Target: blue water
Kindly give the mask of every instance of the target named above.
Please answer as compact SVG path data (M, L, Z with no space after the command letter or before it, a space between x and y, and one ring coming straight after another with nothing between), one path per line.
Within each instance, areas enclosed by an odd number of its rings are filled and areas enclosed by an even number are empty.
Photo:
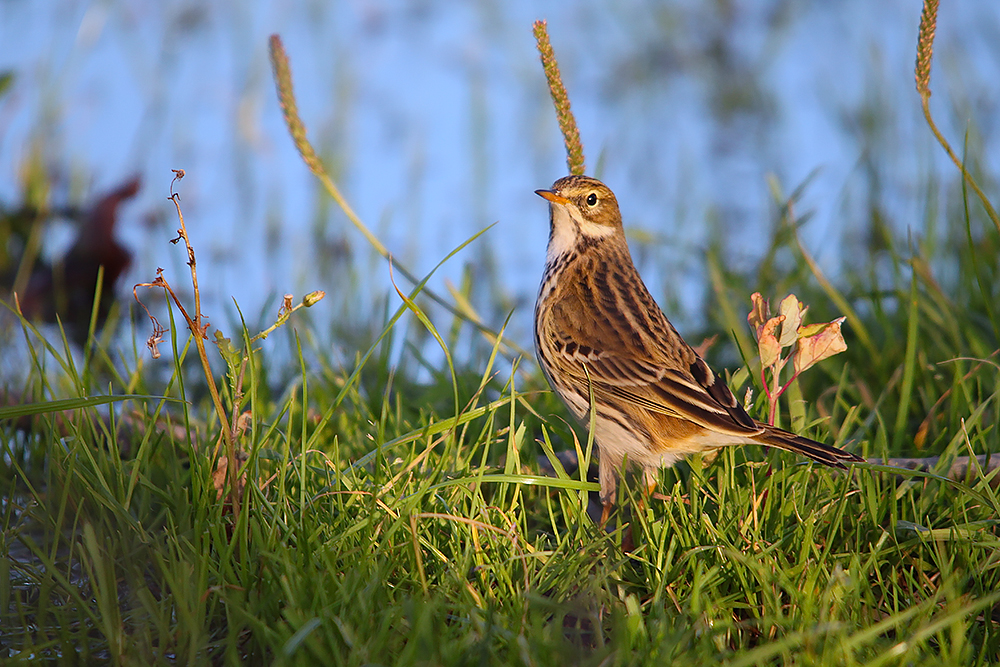
M531 192L565 174L564 152L530 31L533 19L546 18L584 139L590 169L615 189L635 246L634 252L652 290L683 328L706 323L698 308L706 292L701 253L713 229L724 230L733 263L752 267L776 213L767 178L773 176L786 194L813 175L797 212L813 214L802 236L827 270L840 266L844 243L863 231L875 172L880 205L896 230L922 230L928 182L954 173L923 122L912 79L920 4L914 0L815 2L469 2L153 2L97 3L0 1L0 69L14 70L17 83L0 102L0 199L17 202L20 170L33 142L41 146L58 183L53 202L82 201L140 172L145 188L123 211L122 237L137 253L122 293L163 266L175 284L186 278L182 251L167 243L176 225L168 196L172 168L187 170L178 187L207 295L204 311L222 324L234 298L253 316L282 293L327 290L326 317L335 319L392 290L386 264L372 260L364 240L319 191L284 129L270 74L266 38L279 32L290 55L299 106L312 138L357 213L403 262L422 275L460 242L492 221L499 224L439 272L432 286L461 282L463 264L494 260L508 301L517 306L510 336L528 347L531 308L544 257L547 206ZM932 107L943 130L959 148L966 128L973 128L990 172L996 175L1000 58L1000 3L981 1L942 5L935 52ZM55 254L68 234L55 230L46 251Z

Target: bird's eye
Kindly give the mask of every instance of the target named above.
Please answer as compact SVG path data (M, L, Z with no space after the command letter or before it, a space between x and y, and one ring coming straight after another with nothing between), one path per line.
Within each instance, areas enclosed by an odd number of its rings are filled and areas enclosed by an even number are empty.
M592 192L586 197L586 202L589 207L595 207L598 201L598 197L596 193Z

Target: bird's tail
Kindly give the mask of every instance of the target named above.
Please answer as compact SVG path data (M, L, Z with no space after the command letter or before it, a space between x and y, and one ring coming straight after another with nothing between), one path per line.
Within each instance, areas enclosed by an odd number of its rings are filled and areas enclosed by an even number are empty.
M764 426L765 432L753 439L757 442L800 454L825 465L842 469L846 468L845 463L858 462L864 462L862 458L838 448L770 426Z

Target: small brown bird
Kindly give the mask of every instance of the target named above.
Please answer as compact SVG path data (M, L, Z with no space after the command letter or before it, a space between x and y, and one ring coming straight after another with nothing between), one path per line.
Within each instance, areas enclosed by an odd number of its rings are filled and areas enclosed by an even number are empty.
M671 466L686 455L729 445L760 443L799 453L826 465L844 469L844 462L862 461L856 455L754 420L737 401L728 387L679 335L652 298L634 266L626 242L617 200L611 190L598 180L584 176L567 176L555 182L551 189L535 191L550 203L550 231L545 268L535 308L534 336L537 356L550 384L576 417L588 424L593 394L595 440L599 458L600 499L604 506L603 525L615 500L618 472L625 460L642 469L649 489L656 483L658 468Z

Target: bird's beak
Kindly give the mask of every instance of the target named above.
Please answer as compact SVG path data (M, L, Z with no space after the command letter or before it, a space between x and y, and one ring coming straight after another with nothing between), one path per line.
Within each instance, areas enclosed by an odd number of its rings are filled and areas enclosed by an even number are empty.
M535 191L536 194L554 204L562 205L566 205L570 203L570 200L551 190L540 189Z

